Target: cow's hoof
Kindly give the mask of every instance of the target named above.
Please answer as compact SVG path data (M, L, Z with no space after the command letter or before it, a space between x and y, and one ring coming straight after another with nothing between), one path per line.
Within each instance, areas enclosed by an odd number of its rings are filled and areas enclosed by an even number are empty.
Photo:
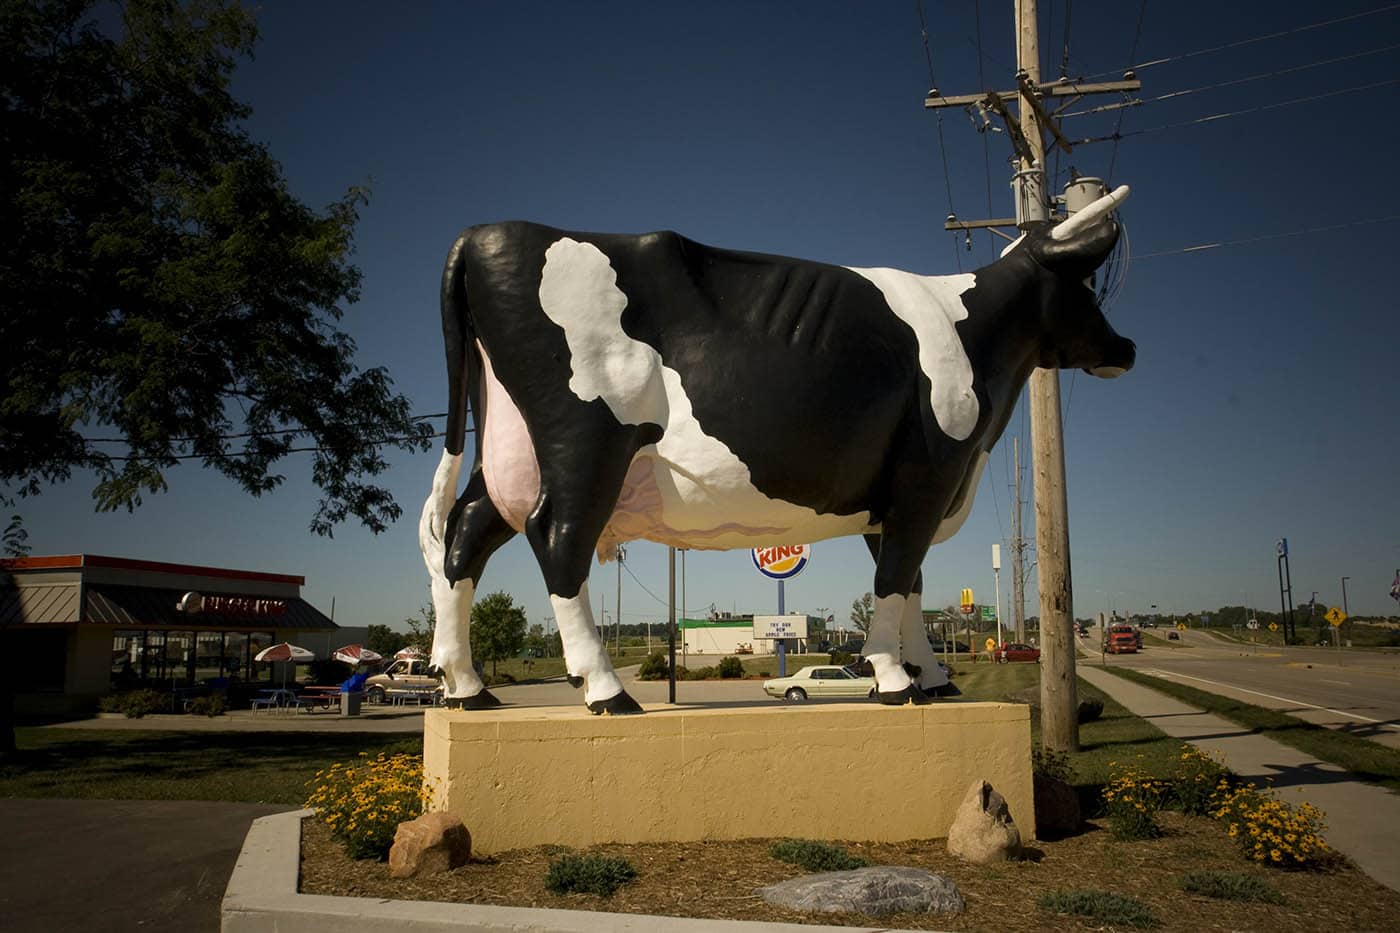
M471 697L444 697L444 705L449 708L469 710L482 710L500 707L503 703L486 688Z
M570 686L576 689L582 687L586 681L583 677L570 674L566 674L566 680Z
M962 691L951 682L939 686L924 688L925 695L932 698L948 698L962 695Z
M922 671L922 667L907 661L903 661L901 666L911 679L917 680Z
M618 715L641 714L645 711L625 690L609 698L587 704L588 710L595 715Z
M931 701L917 685L911 683L906 689L896 692L877 692L877 698L882 705L928 705Z

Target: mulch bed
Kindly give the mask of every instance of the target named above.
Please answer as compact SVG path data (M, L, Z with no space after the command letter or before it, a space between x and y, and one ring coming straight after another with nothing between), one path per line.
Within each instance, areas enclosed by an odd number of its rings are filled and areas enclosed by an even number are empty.
M1092 822L1085 833L1059 841L1034 843L1026 860L994 866L973 866L947 854L944 841L847 844L847 850L879 864L914 866L946 875L957 884L968 904L962 915L894 914L875 919L853 914L805 914L765 904L757 888L804 873L767 855L771 840L595 846L585 851L627 858L637 870L637 879L608 899L590 895L554 895L543 887L547 867L564 848L540 847L497 854L431 879L390 879L386 863L351 860L318 821L303 821L301 881L302 893L404 900L418 900L712 918L967 931L1041 930L1082 931L1116 929L1103 923L1048 913L1036 905L1040 895L1058 889L1097 889L1135 896L1156 911L1162 931L1267 931L1271 933L1400 929L1400 895L1346 864L1325 872L1287 872L1247 863L1214 822L1170 812L1162 814L1165 837L1146 842L1119 842ZM1221 901L1181 892L1177 878L1191 868L1251 873L1272 883L1288 899L1285 906Z

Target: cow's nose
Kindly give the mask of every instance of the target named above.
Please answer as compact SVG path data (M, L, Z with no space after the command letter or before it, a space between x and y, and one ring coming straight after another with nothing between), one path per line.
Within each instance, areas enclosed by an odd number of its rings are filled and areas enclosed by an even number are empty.
M1100 378L1115 378L1122 375L1134 366L1136 353L1135 342L1126 338L1119 338L1118 342L1098 365L1087 368L1086 372Z

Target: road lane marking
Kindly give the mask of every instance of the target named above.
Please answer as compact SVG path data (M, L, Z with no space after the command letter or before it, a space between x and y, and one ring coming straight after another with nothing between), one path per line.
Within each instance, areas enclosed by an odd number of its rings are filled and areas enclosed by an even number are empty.
M1376 719L1294 699L1247 689L1238 686L1184 674L1153 669L1143 669L1143 672L1168 679L1179 677L1214 685L1237 691L1277 700L1281 702L1307 707L1366 722L1380 725L1385 728L1400 731L1400 726Z
M1349 682L1345 682L1333 680L1323 679L1319 678L1320 682L1339 685L1349 686L1352 684Z

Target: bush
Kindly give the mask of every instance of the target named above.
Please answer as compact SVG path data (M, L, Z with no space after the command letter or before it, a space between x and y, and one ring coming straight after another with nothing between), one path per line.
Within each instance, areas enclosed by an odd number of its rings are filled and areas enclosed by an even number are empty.
M856 660L855 656L849 653L841 651L831 651L829 664L844 666L852 663Z
M1171 795L1184 813L1191 815L1206 815L1210 813L1216 799L1219 783L1226 775L1226 769L1210 755L1191 746L1182 753L1172 775Z
M744 677L745 673L742 662L738 657L734 656L722 658L718 666L718 673L720 678L727 679L740 678Z
M549 866L545 880L546 887L555 894L578 893L589 893L608 898L621 886L632 881L637 876L634 867L625 859L604 856L568 853L554 860Z
M1266 881L1251 875L1207 870L1192 870L1179 878L1179 885L1184 891L1218 899L1283 904L1285 900L1282 894Z
M1044 894L1038 900L1038 905L1043 909L1057 913L1078 915L1105 923L1139 927L1156 926L1160 921L1146 904L1132 897L1096 890L1059 890Z
M312 790L304 806L316 808L316 815L343 844L352 859L387 858L398 824L421 816L430 793L425 785L422 755L398 754L388 757L383 752L372 760L363 751L355 761L334 764L319 773L306 785Z
M1279 800L1274 792L1261 790L1251 783L1231 788L1228 779L1222 777L1217 786L1212 815L1226 824L1228 836L1236 841L1246 858L1278 867L1302 869L1323 867L1337 858L1321 836L1324 825L1322 811L1306 802L1294 806Z
M1113 835L1120 840L1144 840L1161 836L1161 829L1156 820L1156 814L1160 811L1164 789L1161 784L1134 765L1112 770L1110 780L1104 791L1105 807Z
M1101 717L1104 707L1103 701L1095 697L1091 697L1079 702L1077 710L1077 721L1081 724L1096 721Z
M638 676L640 680L652 680L667 679L669 670L667 655L662 653L654 653L647 656L640 666Z
M224 700L221 696L212 695L193 698L191 702L189 712L193 715L203 715L212 718L222 715L225 710Z
M797 839L782 839L771 844L769 851L770 856L781 861L797 865L809 871L815 872L849 870L869 866L869 860L861 857L852 856L842 847L827 843Z
M1044 749L1035 745L1032 750L1032 768L1033 774L1071 784L1073 776L1073 770L1068 753Z
M152 689L139 689L121 693L108 695L100 698L98 705L100 711L123 713L127 718L138 719L150 714L161 712L167 709L170 701L169 695Z

